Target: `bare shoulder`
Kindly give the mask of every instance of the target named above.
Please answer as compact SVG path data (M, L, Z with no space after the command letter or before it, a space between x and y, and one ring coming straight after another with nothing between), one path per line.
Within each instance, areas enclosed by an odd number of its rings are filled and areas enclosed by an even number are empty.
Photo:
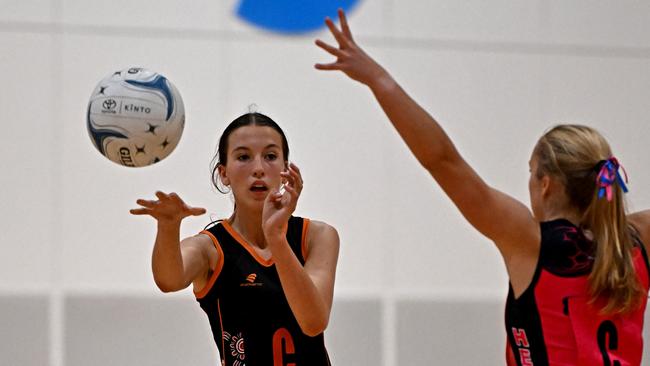
M218 259L219 254L216 248L216 243L214 243L212 237L204 233L200 233L186 238L181 241L181 250L184 255L198 256L206 259L210 267L214 266Z
M646 247L650 249L650 210L645 210L637 212L631 214L627 216L628 221L640 234L642 240Z
M323 253L328 253L325 255L330 256L338 257L339 248L340 242L337 230L332 226L324 222L315 220L310 220L309 228L306 237L306 245L307 257L311 257L311 254L316 252Z
M215 247L211 237L204 233L198 233L198 234L186 238L181 241L181 245L184 246L194 247L198 248L207 249L210 247Z
M338 260L340 243L337 230L332 226L323 222L314 220L310 220L305 242L306 247L305 258L305 269L312 274L319 273L326 274L327 278L333 278L336 268Z
M339 238L337 230L332 226L324 222L315 220L310 220L309 228L307 234L307 242L326 240L324 241L335 241L337 246L339 242Z

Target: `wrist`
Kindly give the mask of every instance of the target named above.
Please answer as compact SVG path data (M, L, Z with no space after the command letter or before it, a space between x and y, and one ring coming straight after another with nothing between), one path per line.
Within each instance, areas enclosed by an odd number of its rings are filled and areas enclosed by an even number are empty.
M267 241L272 240L276 241L285 238L288 226L288 223L279 224L275 224L267 222L265 222L262 226L263 233Z
M272 254L272 256L276 262L283 262L293 253L287 240L285 236L280 237L278 236L267 239L267 244Z
M279 231L275 231L271 232L265 232L264 234L266 241L269 245L275 245L280 244L284 241L286 241L286 235L283 233Z
M161 230L165 231L174 230L179 230L182 219L158 219L157 222L157 227L159 231Z
M395 81L388 72L382 69L378 74L371 78L371 82L367 84L374 94L381 94L392 91L397 85Z

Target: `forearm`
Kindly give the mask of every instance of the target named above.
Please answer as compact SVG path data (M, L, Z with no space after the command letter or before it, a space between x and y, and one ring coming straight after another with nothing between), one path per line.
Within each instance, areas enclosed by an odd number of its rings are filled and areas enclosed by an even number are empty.
M450 139L435 119L413 100L385 70L381 75L373 79L374 81L368 85L387 116L399 134L420 163L432 174L440 161L458 159L459 155Z
M330 305L327 304L319 290L291 249L285 238L281 238L276 240L270 244L274 261L281 283L283 290L292 311L299 325L304 333L309 336L315 336L323 332L327 326L329 319L330 309Z
M152 255L152 268L154 279L159 288L164 292L176 291L186 287L184 279L184 274L183 261L180 249L180 223L164 223L158 222L158 228L157 235Z

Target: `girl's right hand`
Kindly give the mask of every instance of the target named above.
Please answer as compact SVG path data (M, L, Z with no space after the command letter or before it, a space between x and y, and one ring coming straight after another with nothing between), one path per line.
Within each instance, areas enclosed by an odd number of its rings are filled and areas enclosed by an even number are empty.
M155 194L158 199L156 200L149 200L139 199L135 202L142 207L130 210L130 213L134 215L148 215L153 217L160 223L179 223L184 218L188 216L198 216L203 214L207 211L203 208L189 206L175 193L166 194L158 190Z
M339 9L338 13L341 27L340 31L330 18L326 18L325 22L338 44L338 48L330 45L319 39L315 40L316 45L337 58L335 62L324 64L316 64L315 68L319 70L340 70L353 79L371 87L375 83L379 83L385 78L390 78L387 72L355 43L343 10Z

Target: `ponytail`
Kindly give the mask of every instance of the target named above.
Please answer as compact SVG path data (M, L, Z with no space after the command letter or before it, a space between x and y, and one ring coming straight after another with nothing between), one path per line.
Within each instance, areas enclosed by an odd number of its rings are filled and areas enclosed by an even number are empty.
M606 314L619 313L626 313L636 310L644 293L638 280L635 269L632 255L633 241L626 217L623 193L627 192L627 188L620 175L618 162L614 157L600 162L596 166L598 172L595 192L589 205L582 216L581 224L593 234L593 239L597 245L595 247L595 261L589 278L590 292L592 296L592 303L602 298L607 301L602 310Z
M645 294L637 277L632 254L633 242L627 221L623 193L627 192L627 188L619 172L620 165L612 155L609 145L602 135L590 127L578 125L559 125L546 132L539 141L534 152L538 160L537 176L550 175L559 179L563 184L570 203L581 215L580 227L593 235L594 249L594 263L589 279L589 290L594 304L598 302L605 314L623 314L637 309Z

